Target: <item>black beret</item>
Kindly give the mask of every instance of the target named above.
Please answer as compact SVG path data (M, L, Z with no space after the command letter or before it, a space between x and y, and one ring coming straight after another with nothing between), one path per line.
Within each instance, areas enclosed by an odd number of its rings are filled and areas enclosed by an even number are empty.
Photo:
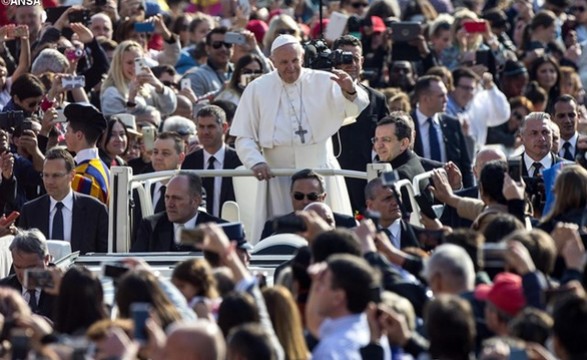
M107 122L103 114L94 106L90 104L86 103L71 103L65 107L64 112L65 116L69 122L86 122L90 124L97 129L101 131L105 130L107 126Z

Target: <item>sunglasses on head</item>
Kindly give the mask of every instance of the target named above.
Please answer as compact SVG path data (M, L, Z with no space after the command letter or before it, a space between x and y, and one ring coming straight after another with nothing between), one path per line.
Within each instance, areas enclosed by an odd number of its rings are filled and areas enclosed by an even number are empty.
M281 29L276 31L277 34L282 35L288 34L291 35L295 35L296 31L295 29Z
M300 201L305 199L303 198L306 198L311 201L315 201L319 199L319 197L323 194L313 193L315 192L306 194L299 192L294 192L293 196L295 200Z
M211 43L211 45L214 49L218 49L222 47L223 46L228 49L232 48L233 44L220 41L215 41Z
M369 5L368 3L358 2L354 3L351 3L351 6L356 9L360 8L361 7L368 7Z

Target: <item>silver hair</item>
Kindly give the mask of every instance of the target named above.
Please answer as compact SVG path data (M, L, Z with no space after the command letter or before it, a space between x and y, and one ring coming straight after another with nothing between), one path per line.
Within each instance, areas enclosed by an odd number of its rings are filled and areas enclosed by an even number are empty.
M30 254L34 254L38 255L40 259L44 259L45 256L49 254L47 245L47 241L45 235L38 229L35 228L27 230L19 230L13 239L9 247L10 252L14 250Z
M550 124L551 120L551 118L549 114L544 112L532 112L525 117L520 127L520 133L523 133L528 122L536 120L541 121L545 121L545 120Z
M61 73L66 73L69 68L69 62L66 57L57 50L48 48L41 51L34 61L31 68L31 73L35 75L39 75L46 72Z
M423 273L424 277L429 280L437 273L441 273L444 278L451 283L453 288L461 289L462 292L466 291L470 291L474 288L475 278L475 272L473 263L470 257L462 247L452 244L444 244L437 247L431 257L425 263Z
M195 123L191 120L182 116L175 115L169 117L163 122L163 126L162 131L165 132L173 131L178 133L184 135L189 133L191 135L196 134L196 128Z

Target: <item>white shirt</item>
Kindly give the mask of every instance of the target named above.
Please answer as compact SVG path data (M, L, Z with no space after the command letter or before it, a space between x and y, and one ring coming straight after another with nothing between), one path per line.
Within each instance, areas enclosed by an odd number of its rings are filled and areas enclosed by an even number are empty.
M175 239L175 243L178 244L181 242L181 230L184 229L193 229L196 227L196 223L198 215L198 211L195 216L183 224L177 223L173 223L174 229Z
M152 203L153 208L154 210L161 197L161 187L165 185L163 183L159 181L154 184Z
M430 146L429 136L430 130L430 125L427 120L429 118L425 115L417 107L416 111L416 115L419 126L420 135L419 135L422 143L423 153L423 157L428 159L432 159L431 155ZM441 160L442 164L447 162L446 152L442 127L440 124L438 112L431 117L433 122L436 126L439 144L440 144Z
M28 304L30 300L30 296L29 289L25 288L23 284L21 284L22 288L22 296L27 304ZM41 290L40 288L36 288L34 293L35 295L37 306L39 303L39 302Z
M537 161L531 159L524 151L524 153L523 157L527 172L529 176L534 177L534 170L533 163ZM548 153L546 156L539 161L538 162L542 164L540 171L547 169L551 167L553 162L553 158L551 153Z
M86 160L97 159L99 158L99 153L98 148L94 147L93 148L83 149L78 152L74 158L76 165L77 165Z
M328 318L324 320L319 329L319 335L320 341L313 351L312 356L315 359L362 359L360 349L368 344L370 340L370 332L365 313L349 315L335 319Z
M214 156L215 160L213 164L214 169L223 169L224 165L225 153L225 147L223 144L218 151L214 154L209 153L205 150L203 150L204 158L204 165L203 169L208 169L209 161L210 157ZM213 201L212 208L212 212L214 216L219 217L220 211L220 199L222 183L222 177L218 176L214 177L214 181L213 186L214 190L213 199L207 198L207 201ZM209 196L209 194L206 195Z
M53 221L55 214L57 210L56 205L58 201L50 197L49 229L50 239L55 240L63 240L71 243L72 222L73 206L73 191L69 190L71 191L60 201L64 206L62 207L63 225L63 229L64 239L55 239L53 236Z
M305 144L315 143L314 142L304 106L303 101L301 101L303 92L311 89L304 89L301 81L297 80L294 84L290 84L283 82L282 83L284 89L281 93L279 100L278 112L274 124L274 146L287 145L302 145L301 137L295 133L299 130L299 123L304 131L308 131L304 135Z
M564 158L565 148L564 149L564 144L568 142L570 144L569 151L573 156L576 152L576 146L578 139L579 134L576 130L574 134L569 140L564 140L561 138L559 142L560 145L559 156Z
M392 236L391 240L394 247L398 249L401 249L401 219L397 219L387 228Z

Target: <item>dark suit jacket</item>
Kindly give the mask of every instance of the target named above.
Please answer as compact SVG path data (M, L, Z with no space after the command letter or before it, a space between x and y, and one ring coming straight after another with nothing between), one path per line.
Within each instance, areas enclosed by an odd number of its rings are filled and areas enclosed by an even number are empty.
M337 159L342 169L347 169L361 171L366 171L366 165L373 162L371 155L372 146L371 139L374 135L377 122L389 113L385 96L381 93L369 87L360 85L368 94L370 102L368 106L361 112L354 123L340 128L337 134L333 135L332 140L334 148L334 154L339 154ZM365 180L348 178L345 178L351 203L353 209L358 210L363 209L365 205L364 190L366 184Z
M91 252L106 253L108 249L108 215L106 206L93 197L75 192L73 192L73 203L71 237L71 245L72 251L79 251L83 254ZM50 198L47 194L24 204L19 221L19 227L26 229L37 228L50 240L49 228Z
M400 248L415 247L419 248L420 245L411 224L408 223L403 220L400 220L401 229L400 238Z
M451 161L458 166L462 174L463 187L468 187L473 186L474 182L471 164L471 160L467 151L467 147L459 120L446 114L439 114L439 119L443 134L443 138L446 152L447 161ZM414 120L416 134L414 146L414 150L419 156L424 156L423 151L422 139L420 134L419 123L415 111L411 115Z
M130 252L162 252L185 251L193 251L192 247L186 247L176 244L174 240L175 237L173 224L168 219L166 212L161 212L144 218L141 222L138 230L136 239L132 245ZM203 212L199 212L196 221L196 225L209 222L220 223L226 223L226 221L215 217Z
M6 209L7 205L15 202L17 193L16 192L17 185L15 176L14 175L10 178L6 180L3 176L0 185L0 213L4 213L8 210ZM8 216L8 213L5 214Z
M430 171L434 169L443 167L444 163L434 160L425 158L418 156L419 159L421 164L425 171L425 172Z
M400 154L394 159L390 163L393 169L397 171L401 179L407 179L412 181L415 176L424 172L425 172L419 157L412 151L408 149L404 152Z
M522 165L521 168L523 177L527 177L529 176L528 172L527 167L526 165L530 165L532 164L527 164L525 163L524 158L524 153L516 157L513 157L508 160L512 160L516 161L520 160ZM559 162L568 161L564 159L553 153L549 153L552 158L552 166L553 166Z
M44 316L52 320L54 320L55 305L56 297L41 291L40 295L38 299L38 304L36 313L40 315ZM6 287L15 289L20 294L22 294L22 286L17 277L15 273L0 280L0 287Z
M205 169L204 160L204 149L200 149L188 155L187 155L182 165L182 169ZM219 213L221 210L222 204L227 201L234 201L235 199L232 177L222 177L219 207ZM225 157L223 163L223 169L234 169L242 165L242 163L235 150L227 146L225 148ZM207 194L211 193L212 189L207 188L207 184L203 185Z
M357 223L354 217L338 213L333 213L334 220L337 227L348 228L352 228L357 226ZM266 238L274 234L275 234L273 225L276 220L281 217L290 216L294 213L293 212L288 214L266 221L261 235L261 240Z

